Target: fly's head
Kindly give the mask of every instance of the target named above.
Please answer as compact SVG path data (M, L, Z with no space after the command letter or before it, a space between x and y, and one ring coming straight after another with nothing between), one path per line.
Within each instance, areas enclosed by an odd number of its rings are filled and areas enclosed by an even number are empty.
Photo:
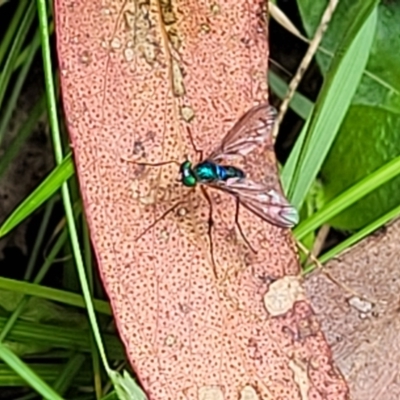
M189 160L185 160L180 166L180 180L184 186L190 187L194 187L197 183L197 179L194 172L192 168L192 164Z

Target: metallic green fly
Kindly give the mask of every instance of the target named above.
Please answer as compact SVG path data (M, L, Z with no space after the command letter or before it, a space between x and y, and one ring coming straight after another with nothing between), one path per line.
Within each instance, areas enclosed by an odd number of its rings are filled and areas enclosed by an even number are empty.
M283 196L263 183L253 181L247 177L245 172L234 166L221 164L223 162L240 156L244 157L250 153L257 147L266 142L274 124L276 115L276 110L268 104L262 104L251 109L244 114L223 139L221 143L211 154L194 166L187 160L180 164L181 183L188 187L193 187L199 184L208 186L228 193L236 198L237 202L265 221L281 227L290 228L297 224L299 220L298 212Z
M218 147L194 166L188 159L180 163L176 161L168 161L157 163L134 162L139 165L158 166L174 163L179 165L181 183L187 187L194 187L200 185L202 191L210 205L210 212L209 231L212 224L212 201L203 187L209 187L231 194L236 200L236 210L235 221L243 237L244 237L238 220L239 204L252 212L263 220L280 227L290 228L297 224L299 220L298 212L283 196L266 184L252 181L241 168L223 163L229 160L240 157L245 157L259 146L263 145L269 138L275 121L276 111L273 107L267 104L261 104L247 111L226 135ZM152 227L158 221L155 221L146 231Z

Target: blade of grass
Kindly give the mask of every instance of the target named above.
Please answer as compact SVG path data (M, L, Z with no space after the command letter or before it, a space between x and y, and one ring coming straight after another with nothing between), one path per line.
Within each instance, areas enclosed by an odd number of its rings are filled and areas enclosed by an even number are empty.
M35 348L43 346L54 348L59 352L60 349L78 351L86 354L90 353L90 341L87 334L88 332L87 326L75 327L61 327L44 323L19 320L12 329L8 338L10 342L16 342L36 346ZM118 338L114 334L104 333L105 341L108 355L116 360L125 360L124 350ZM7 317L0 317L0 328L4 326L7 322ZM50 353L46 353L43 358L48 359ZM63 357L59 355L54 356L58 358Z
M305 96L296 91L289 104L290 108L303 119L307 119L311 113L314 106L314 103ZM268 73L268 78L269 86L274 93L282 100L286 94L288 90L288 86L286 82L280 77L272 71L270 69Z
M2 277L0 277L0 289L4 289L14 291L28 295L44 298L48 300L57 301L61 303L78 307L84 308L85 306L84 300L82 296L77 294L61 290L30 283L11 279ZM99 312L108 315L112 315L109 304L105 301L94 299L93 302L94 309Z
M298 225L293 231L293 232L298 241L317 228L366 195L390 180L396 177L400 174L400 156L398 156L354 185L350 188L323 206L321 209L306 220Z
M36 210L58 190L64 182L70 178L74 174L74 169L70 153L65 158L62 163L57 166L48 176L13 212L7 219L0 228L0 238L8 233L16 226L29 216Z
M54 389L56 389L59 393L64 394L68 389L71 385L77 375L81 370L84 363L87 358L81 354L74 354L69 360L53 385Z
M46 205L44 214L42 219L40 225L38 232L36 236L34 246L28 262L27 268L24 275L24 280L28 280L32 277L33 270L36 264L40 248L41 248L46 230L54 207L55 201L53 196Z
M20 53L22 45L31 26L35 15L35 2L30 2L26 13L20 25L16 35L15 35L13 44L8 54L8 57L5 63L4 69L0 75L0 109L2 109L3 102L8 86L12 73L14 70L14 66L19 53ZM0 136L0 145L3 139L3 136Z
M108 375L110 375L111 371L104 349L97 321L93 303L83 264L83 260L77 235L73 212L67 183L62 184L62 194L72 246L78 273L89 318L102 361ZM54 147L55 156L57 164L61 164L63 157L63 152L60 137L60 133L57 115L57 105L55 96L49 40L49 32L47 20L47 6L45 0L37 0L42 42L42 48L45 76L46 90L49 107L49 117Z
M310 114L291 152L289 157L281 171L280 177L283 190L286 196L288 196L289 189L292 185L295 174L296 168L298 164L300 158L301 152L304 147L304 145L311 120L311 116Z
M7 105L0 121L0 138L4 137L7 128L12 115L13 110L14 110L19 96L23 85L26 79L28 73L31 67L34 57L38 50L40 45L40 34L38 30L35 34L34 38L30 44L28 54L23 66L19 73L16 81L13 86L11 94L8 97Z
M15 69L16 69L23 64L24 64L30 50L30 45L29 45L23 49L19 55L15 63ZM50 34L53 34L54 30L54 24L55 23L51 22L49 29Z
M68 233L65 227L53 246L48 256L41 267L36 277L33 282L39 284L44 277L47 273L55 258L63 246L66 241ZM0 334L0 342L4 341L4 340L13 327L28 301L30 297L25 296L21 300L18 305L8 319Z
M1 178L14 158L15 158L23 144L32 132L38 121L40 117L44 114L46 107L46 98L44 94L43 94L39 101L35 105L31 111L27 119L21 127L18 132L16 136L6 149L0 160L0 178Z
M362 20L357 20L352 31L361 26L354 38L348 34L344 40L332 63L331 69L328 73L312 115L297 166L294 171L294 175L289 188L289 199L296 207L300 208L332 144L350 104L366 65L375 31L377 18L377 8L366 7ZM375 5L376 0L368 0L366 3Z
M82 223L83 239L86 273L88 277L88 281L91 292L93 297L94 290L93 273L93 267L91 245L89 231L87 223L83 213L81 217ZM94 381L93 383L95 391L96 400L100 400L102 396L101 368L99 354L97 350L95 339L91 333L90 339L92 358L93 377Z
M63 366L54 362L45 364L41 363L41 364L37 363L28 363L29 367L37 374L43 378L47 382L54 382L58 376L62 371ZM7 366L7 364L0 362L0 387L26 386L26 382ZM81 374L76 377L76 385L83 385L87 386L90 382L90 372L83 370ZM32 398L36 400L38 399L37 393L30 394L22 397L13 397L11 398L17 400ZM4 393L2 391L2 396Z
M320 263L323 264L337 256L347 250L352 246L369 235L388 223L392 220L400 216L400 206L398 206L375 221L351 236L327 252L322 255L319 259ZM313 263L305 267L302 272L304 276L305 275L312 272L316 267Z
M17 28L20 26L22 17L26 12L27 7L29 2L27 0L23 0L18 2L18 6L13 15L12 19L3 37L0 42L0 66L2 65L5 56L14 37L15 37Z
M0 356L6 364L20 375L28 384L45 398L53 400L62 400L62 397L57 393L42 379L25 363L10 350L7 347L0 343Z

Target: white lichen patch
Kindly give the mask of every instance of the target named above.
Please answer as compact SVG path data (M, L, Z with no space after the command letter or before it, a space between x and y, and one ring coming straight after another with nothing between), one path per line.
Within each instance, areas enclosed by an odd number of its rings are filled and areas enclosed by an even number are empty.
M299 389L300 394L301 398L305 400L309 398L308 393L310 388L310 384L307 372L307 367L304 363L299 360L290 360L289 364L289 368L293 371L294 379Z
M183 217L187 215L188 211L185 207L180 207L179 209L178 207L177 213L179 217Z
M124 57L127 62L130 62L134 60L134 50L132 48L126 47L124 51Z
M253 386L249 385L246 385L241 391L239 400L259 400L260 398Z
M173 92L175 96L179 97L184 95L185 93L184 80L182 71L180 66L178 62L174 59L172 59L172 80Z
M120 49L122 46L121 40L119 38L115 37L114 37L111 42L111 48L116 49Z
M363 299L357 296L352 296L348 301L349 305L357 310L361 313L366 314L372 311L373 305L372 303Z
M180 113L182 117L186 122L190 122L194 117L195 116L194 111L191 107L187 106L182 106L180 110Z
M172 335L168 335L165 340L165 345L169 347L171 347L175 345L177 341L177 340L176 336Z
M205 387L200 387L198 391L198 399L201 400L223 400L224 396L222 391L220 387L216 386L203 386Z
M300 278L296 276L286 276L272 283L271 284L268 291L264 296L264 305L266 309L271 316L278 316L286 314L293 306L295 302L307 299L306 298L305 292L300 282Z

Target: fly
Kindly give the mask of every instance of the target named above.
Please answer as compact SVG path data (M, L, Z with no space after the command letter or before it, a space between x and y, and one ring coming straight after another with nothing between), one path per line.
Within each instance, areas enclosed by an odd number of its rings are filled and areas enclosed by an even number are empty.
M204 187L210 187L228 193L236 199L236 208L235 221L243 238L252 250L255 251L245 238L239 223L239 203L264 221L283 228L291 228L299 222L299 216L297 210L279 193L264 183L251 180L243 170L230 164L231 160L240 157L245 157L258 147L264 144L270 137L276 116L276 110L268 104L262 104L252 108L246 112L226 135L218 146L205 158L201 157L200 162L194 165L187 159L181 163L174 161L169 161L157 163L150 163L134 162L141 165L158 166L174 163L179 164L180 180L184 186L192 188L199 185L210 206L209 227L209 232L211 236L212 216L212 202ZM176 205L165 213L162 218L178 206ZM146 231L156 224L158 220L149 226Z

